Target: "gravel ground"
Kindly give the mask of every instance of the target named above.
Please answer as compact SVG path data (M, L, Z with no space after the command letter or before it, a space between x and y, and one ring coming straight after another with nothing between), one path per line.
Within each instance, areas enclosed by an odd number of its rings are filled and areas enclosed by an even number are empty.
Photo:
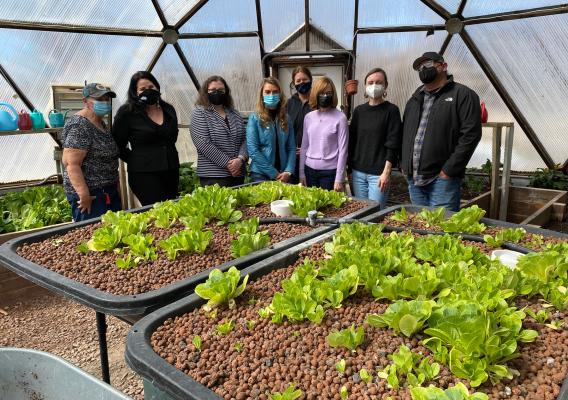
M55 294L48 294L1 307L8 314L0 313L0 347L17 347L34 349L48 352L59 356L96 377L101 379L99 352L97 336L95 313L92 309L80 305ZM143 393L142 380L127 366L124 359L125 338L131 326L113 317L107 317L107 336L110 368L111 384L116 388L136 400L143 400Z

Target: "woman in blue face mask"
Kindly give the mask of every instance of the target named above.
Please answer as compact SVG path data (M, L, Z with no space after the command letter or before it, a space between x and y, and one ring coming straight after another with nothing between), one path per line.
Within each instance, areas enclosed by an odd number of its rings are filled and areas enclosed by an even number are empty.
M287 112L293 123L296 140L296 168L291 180L292 183L299 183L299 164L300 148L302 143L303 127L304 119L307 114L313 110L309 102L312 84L312 75L310 70L303 66L297 66L292 72L292 78L291 87L295 93L291 96L286 105Z
M118 163L119 151L105 123L103 118L111 112L112 107L111 99L117 95L108 88L96 83L86 84L83 90L83 108L66 121L63 131L63 163L64 167L63 180L65 191L72 208L73 218L75 222L98 217L110 210L117 211L121 209L121 204L118 189Z
M139 71L132 76L128 92L128 102L119 109L114 120L112 133L120 150L120 158L128 164L128 181L130 187L142 205L149 205L158 202L177 198L178 194L179 174L179 162L178 153L175 146L178 136L178 123L176 111L172 105L161 99L160 85L154 76L146 71Z
M246 135L246 141L251 163L250 169L252 182L275 180L287 183L294 171L296 159L296 148L294 130L292 123L286 112L286 99L282 92L281 85L276 78L271 77L263 79L260 89L255 113L249 116Z

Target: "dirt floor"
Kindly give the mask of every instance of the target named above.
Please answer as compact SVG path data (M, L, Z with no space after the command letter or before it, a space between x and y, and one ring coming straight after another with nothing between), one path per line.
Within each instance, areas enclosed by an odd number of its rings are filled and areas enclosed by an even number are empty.
M96 327L95 312L91 309L54 294L43 294L33 298L6 305L0 304L0 347L20 347L46 351L59 356L96 377L101 379L99 352ZM124 360L125 339L130 328L128 324L113 317L107 317L107 332L111 385L136 400L143 400L142 380L127 366Z

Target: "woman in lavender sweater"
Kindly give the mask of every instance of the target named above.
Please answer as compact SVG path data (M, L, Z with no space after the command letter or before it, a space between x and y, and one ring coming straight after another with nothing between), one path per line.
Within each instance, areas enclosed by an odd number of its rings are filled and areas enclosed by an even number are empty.
M348 125L346 117L342 112L336 109L338 102L337 92L331 79L324 77L314 83L310 96L310 106L316 110L307 114L304 121L303 134L300 156L300 183L309 186L316 186L329 190L344 191L344 177L348 148Z

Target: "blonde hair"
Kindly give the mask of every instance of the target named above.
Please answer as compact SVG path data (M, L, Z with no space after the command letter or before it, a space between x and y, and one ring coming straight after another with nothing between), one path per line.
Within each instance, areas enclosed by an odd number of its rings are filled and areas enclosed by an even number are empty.
M282 129L287 133L288 129L288 124L286 110L286 98L282 90L280 82L274 77L263 78L259 91L256 107L256 112L263 126L266 127L270 124L271 120L270 112L271 110L266 107L263 100L263 89L266 84L270 84L276 86L280 91L280 101L277 108L272 111L276 112L278 122Z
M330 78L324 76L316 80L313 85L311 91L309 100L309 104L312 109L316 110L318 105L317 99L320 94L324 92L327 86L330 85L332 89L333 94L332 101L332 106L333 108L337 107L338 101L337 91L335 86L333 82Z

